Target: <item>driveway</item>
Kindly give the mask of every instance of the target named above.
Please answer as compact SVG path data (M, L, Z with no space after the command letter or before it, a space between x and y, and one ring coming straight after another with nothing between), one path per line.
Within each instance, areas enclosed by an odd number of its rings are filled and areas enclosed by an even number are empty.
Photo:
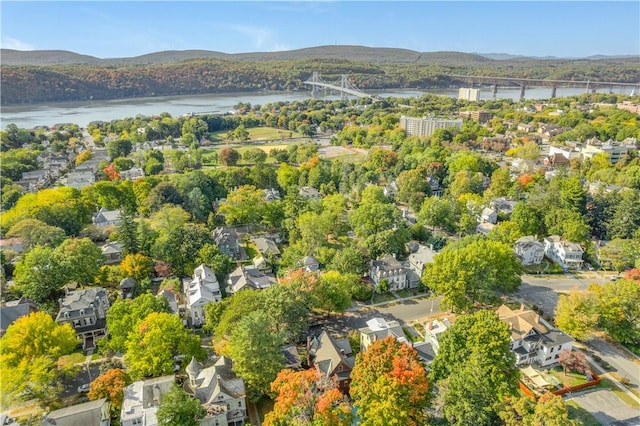
M601 389L594 391L588 391L574 396L566 397L567 401L576 401L582 407L595 417L601 424L608 425L616 421L622 421L632 419L640 414L638 408L634 408L630 407L617 397L615 393L607 389Z

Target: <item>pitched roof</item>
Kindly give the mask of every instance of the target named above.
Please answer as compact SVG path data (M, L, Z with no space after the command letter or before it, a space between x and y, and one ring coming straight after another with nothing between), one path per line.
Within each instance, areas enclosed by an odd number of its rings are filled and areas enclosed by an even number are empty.
M522 339L534 328L538 334L546 334L549 330L544 325L540 323L538 314L531 310L525 310L523 305L519 311L513 311L507 305L503 305L498 308L497 313L500 319L508 324L511 332L511 336L514 341Z
M324 329L321 334L313 341L310 350L314 363L321 372L329 375L334 374L339 364L343 363L350 369L354 368L355 361L348 339L334 340Z
M259 237L252 240L258 249L261 254L266 255L270 255L275 256L280 255L280 251L274 241L267 238Z
M75 405L57 410L52 411L44 416L41 422L41 426L76 426L80 425L85 426L104 426L109 424L109 409L103 410L103 405L108 404L106 397L97 400Z
M32 312L38 310L36 305L28 299L22 298L17 301L9 302L0 308L0 335L4 334L8 327L16 321L19 317L27 316Z

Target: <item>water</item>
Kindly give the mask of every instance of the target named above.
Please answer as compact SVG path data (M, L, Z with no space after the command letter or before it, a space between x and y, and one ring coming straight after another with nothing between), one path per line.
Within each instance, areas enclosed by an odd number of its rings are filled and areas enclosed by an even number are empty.
M279 101L301 101L311 98L310 91L293 91L291 92L266 92L223 94L194 95L113 100L4 106L0 107L0 128L5 128L8 124L13 123L22 128L32 128L38 126L52 126L59 123L75 123L85 128L91 121L107 121L140 115L150 116L166 112L175 117L191 113L229 112L238 102L249 102L253 105L262 105ZM457 98L458 94L457 89L439 89L409 90L398 89L370 93L385 97L400 97L404 98L417 97L427 93L437 94ZM551 94L551 88L533 88L526 90L525 99L548 99ZM520 88L498 89L497 98L519 100ZM585 88L557 88L557 97L578 95L585 92ZM494 99L491 90L487 88L481 91L480 100ZM340 99L339 95L328 96L328 99Z

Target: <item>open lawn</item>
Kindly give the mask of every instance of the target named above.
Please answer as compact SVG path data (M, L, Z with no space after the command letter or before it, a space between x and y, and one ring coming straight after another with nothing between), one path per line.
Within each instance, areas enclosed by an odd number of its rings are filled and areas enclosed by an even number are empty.
M299 138L304 136L299 133L286 130L277 129L269 127L256 127L246 129L249 134L249 141L269 140ZM226 142L229 140L226 137L228 131L224 130L225 131L219 131L209 134L209 140L215 143ZM229 141L233 143L239 141Z
M587 381L584 374L579 373L569 372L565 375L562 368L554 368L547 371L548 374L558 379L563 385L567 384L572 387L574 386L581 385L588 382Z

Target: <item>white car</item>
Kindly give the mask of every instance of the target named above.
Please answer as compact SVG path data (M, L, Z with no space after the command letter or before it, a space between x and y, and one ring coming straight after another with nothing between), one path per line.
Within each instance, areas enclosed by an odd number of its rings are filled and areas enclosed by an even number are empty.
M88 393L90 389L90 384L84 384L80 386L79 386L77 390L79 394L80 393Z

